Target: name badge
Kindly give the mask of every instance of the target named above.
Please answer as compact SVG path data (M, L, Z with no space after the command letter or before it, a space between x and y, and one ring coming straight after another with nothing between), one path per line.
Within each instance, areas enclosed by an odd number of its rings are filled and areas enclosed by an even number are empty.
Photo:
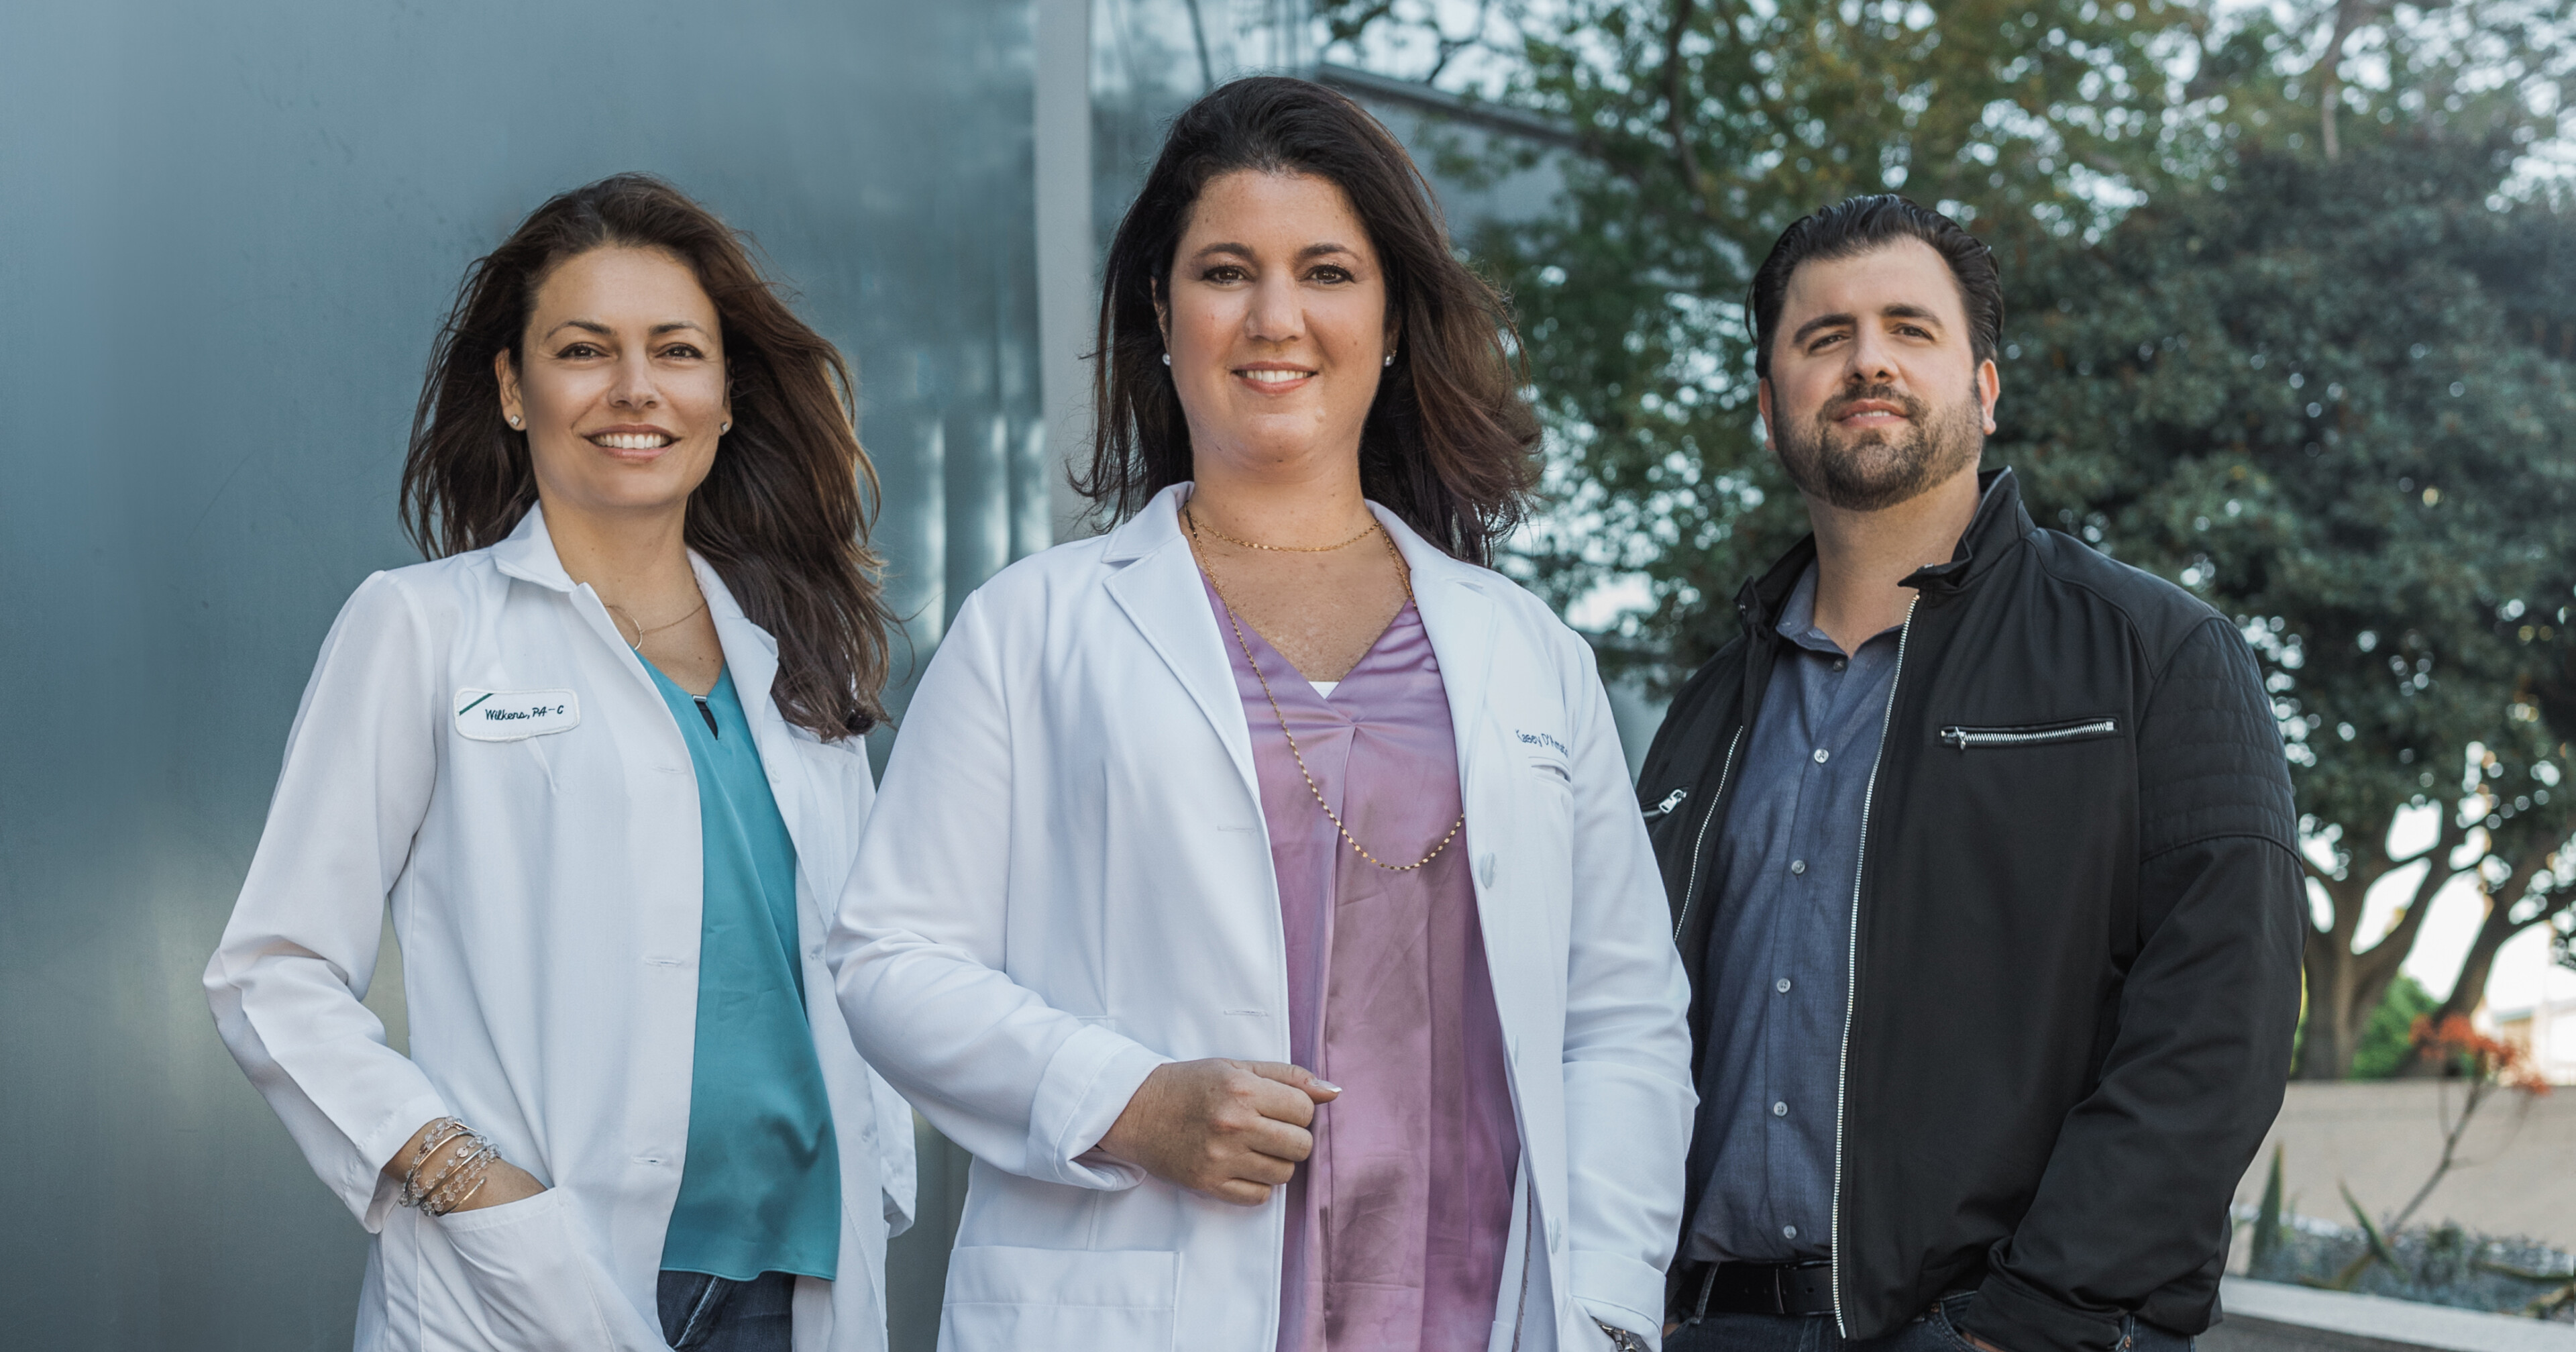
M456 692L454 722L457 733L469 739L503 743L576 728L581 720L577 696L571 690L496 691L465 687Z

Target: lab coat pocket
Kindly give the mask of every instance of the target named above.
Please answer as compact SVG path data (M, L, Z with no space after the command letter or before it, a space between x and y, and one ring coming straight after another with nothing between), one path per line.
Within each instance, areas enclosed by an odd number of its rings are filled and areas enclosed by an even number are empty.
M565 1189L556 1188L519 1201L438 1218L435 1223L466 1268L467 1281L481 1305L485 1323L500 1347L516 1350L609 1349L618 1345L611 1337L603 1303L602 1277L574 1222L572 1204Z
M1179 1252L1144 1250L1105 1251L962 1245L950 1254L940 1352L992 1352L1038 1347L1145 1349L1173 1349L1182 1257Z

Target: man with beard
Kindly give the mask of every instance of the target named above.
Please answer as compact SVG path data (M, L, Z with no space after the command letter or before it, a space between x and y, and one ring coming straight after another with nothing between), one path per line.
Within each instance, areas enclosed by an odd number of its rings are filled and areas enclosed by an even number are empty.
M2231 623L2185 591L2033 524L2008 469L1977 470L1999 392L2000 292L1990 251L1949 219L1897 197L1850 200L1792 224L1752 285L1759 405L1769 444L1804 497L1815 533L1737 596L1741 632L1681 688L1646 760L1639 787L1693 986L1692 1030L1701 1098L1669 1297L1668 1349L1758 1352L2180 1350L2214 1321L2233 1190L2280 1105L2298 1010L2303 887L2283 745L2249 651Z

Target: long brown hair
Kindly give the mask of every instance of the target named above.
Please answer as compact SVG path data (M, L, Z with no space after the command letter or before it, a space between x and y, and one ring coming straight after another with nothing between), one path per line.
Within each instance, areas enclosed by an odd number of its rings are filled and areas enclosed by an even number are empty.
M1386 128L1342 95L1315 83L1286 77L1249 77L1216 88L1179 115L1140 193L1122 220L1106 257L1095 375L1095 451L1088 473L1075 475L1074 486L1112 520L1133 515L1166 486L1191 478L1191 442L1176 388L1166 367L1155 306L1195 203L1210 181L1238 170L1313 175L1338 185L1364 226L1386 272L1390 326L1400 338L1363 428L1359 461L1363 492L1452 556L1482 565L1521 518L1537 477L1538 420L1521 396L1517 343L1505 299L1454 255L1443 219L1418 168Z
M688 264L719 314L734 422L686 511L685 540L713 566L749 618L777 639L780 665L770 693L785 717L827 741L865 732L882 720L892 618L881 594L878 559L866 542L879 490L875 472L856 435L855 382L839 351L796 316L755 263L744 238L670 184L645 174L622 174L561 194L533 211L500 247L471 265L436 343L414 417L401 492L406 533L428 558L488 547L506 538L539 496L526 435L505 425L494 368L496 353L520 362L522 337L542 281L560 263L596 248L618 246L663 250Z

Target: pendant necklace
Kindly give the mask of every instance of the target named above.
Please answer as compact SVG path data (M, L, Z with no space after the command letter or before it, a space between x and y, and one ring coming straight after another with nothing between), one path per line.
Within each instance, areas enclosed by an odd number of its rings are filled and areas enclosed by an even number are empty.
M1252 668L1311 795L1351 849L1370 864L1392 873L1419 870L1441 854L1464 827L1464 812L1435 846L1412 864L1390 865L1376 858L1350 831L1320 790L1307 765L1272 688L1251 649L1241 621L1203 556L1198 561L1216 595L1248 665ZM1208 528L1205 533L1244 547L1292 552L1327 553L1350 545L1373 531L1385 536L1384 528L1373 520L1368 528L1340 544L1321 548L1309 547L1268 546L1237 540ZM1405 592L1407 606L1418 609L1408 571L1390 535L1384 539ZM1180 513L1191 534L1194 557L1202 529L1185 501Z

